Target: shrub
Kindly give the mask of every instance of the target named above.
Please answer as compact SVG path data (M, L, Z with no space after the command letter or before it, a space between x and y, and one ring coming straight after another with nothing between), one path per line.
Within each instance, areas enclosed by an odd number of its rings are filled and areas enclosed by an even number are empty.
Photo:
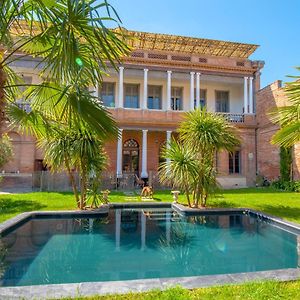
M300 181L286 181L282 179L278 179L280 180L273 181L271 185L272 187L277 189L279 190L293 192L300 192Z

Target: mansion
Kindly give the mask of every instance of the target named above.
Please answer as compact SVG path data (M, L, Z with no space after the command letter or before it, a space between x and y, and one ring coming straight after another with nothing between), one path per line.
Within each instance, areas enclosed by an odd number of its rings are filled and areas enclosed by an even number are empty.
M257 173L272 179L279 177L279 168L278 147L269 145L270 133L266 139L262 138L264 132L260 125L261 121L265 125L267 109L274 104L268 95L272 93L260 88L260 77L264 62L248 59L258 46L249 44L133 31L127 31L131 38L129 44L133 50L129 56L123 58L117 70L109 68L109 76L104 77L104 83L92 90L102 101L116 121L119 129L119 137L104 145L109 158L109 166L107 171L119 178L129 174L134 174L144 179L156 176L161 158L161 148L172 136L176 137L176 131L186 112L199 107L206 107L208 111L221 114L237 128L242 143L234 153L220 152L216 154L216 166L219 182L225 187L238 187L255 186ZM33 138L10 130L9 135L12 140L14 148L14 159L3 168L3 172L23 174L43 170L43 154L36 146ZM38 83L39 80L34 70L37 63L34 59L26 58L15 63L14 68L23 75L25 82ZM260 149L264 149L264 157L259 157ZM270 159L270 164L265 162Z

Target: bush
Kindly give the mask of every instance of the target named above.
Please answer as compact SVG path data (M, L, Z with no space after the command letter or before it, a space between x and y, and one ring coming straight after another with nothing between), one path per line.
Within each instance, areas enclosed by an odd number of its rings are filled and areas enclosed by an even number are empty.
M0 168L1 168L12 158L13 154L12 146L10 138L5 134L3 134L2 138L0 135Z
M280 180L273 181L271 185L272 187L277 189L279 190L293 192L300 192L300 181L285 181L282 179L278 179Z

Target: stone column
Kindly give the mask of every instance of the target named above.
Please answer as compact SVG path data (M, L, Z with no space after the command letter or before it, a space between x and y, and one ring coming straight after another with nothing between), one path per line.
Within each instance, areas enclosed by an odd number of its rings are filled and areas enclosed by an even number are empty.
M200 106L200 77L201 73L197 72L196 75L196 108L199 108Z
M118 93L118 106L116 107L121 108L123 108L124 104L123 106L123 97L124 99L123 94L124 96L123 89L123 77L124 67L119 67L119 84L118 88L119 86Z
M167 131L166 133L167 141L166 139L167 145L167 149L171 148L170 147L170 143L171 139L172 131ZM170 164L170 158L167 158L166 160L168 167Z
M167 71L167 110L171 110L171 106L172 108L171 103L171 79L172 71Z
M244 114L248 114L248 77L244 77Z
M118 131L118 135L117 150L117 178L123 177L122 176L122 135L123 129L119 129Z
M193 110L194 108L194 101L195 97L194 92L194 78L195 72L190 72L190 110Z
M148 178L147 165L147 134L148 130L142 130L143 135L142 136L142 165L141 178Z
M143 102L142 108L145 109L147 109L148 92L148 69L144 69L144 84L143 89L144 93Z
M120 243L121 221L121 211L120 209L116 209L115 212L115 243L116 251L120 251Z
M249 77L249 113L252 114L254 113L254 108L253 110L254 105L252 104L254 104L253 97L253 77Z

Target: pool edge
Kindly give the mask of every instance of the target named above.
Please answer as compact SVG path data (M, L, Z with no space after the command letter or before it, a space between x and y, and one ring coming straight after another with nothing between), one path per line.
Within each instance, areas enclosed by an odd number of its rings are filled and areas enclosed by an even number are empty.
M270 280L281 281L291 281L300 279L300 269L283 269L267 271L241 273L214 275L208 275L188 277L163 278L157 279L143 279L120 281L94 282L89 282L65 284L39 285L33 286L11 287L0 287L0 298L4 300L13 299L56 299L66 297L88 296L112 294L123 294L131 292L144 292L154 289L158 289L162 290L179 285L184 288L190 289L222 285L230 285L256 281L266 281Z

